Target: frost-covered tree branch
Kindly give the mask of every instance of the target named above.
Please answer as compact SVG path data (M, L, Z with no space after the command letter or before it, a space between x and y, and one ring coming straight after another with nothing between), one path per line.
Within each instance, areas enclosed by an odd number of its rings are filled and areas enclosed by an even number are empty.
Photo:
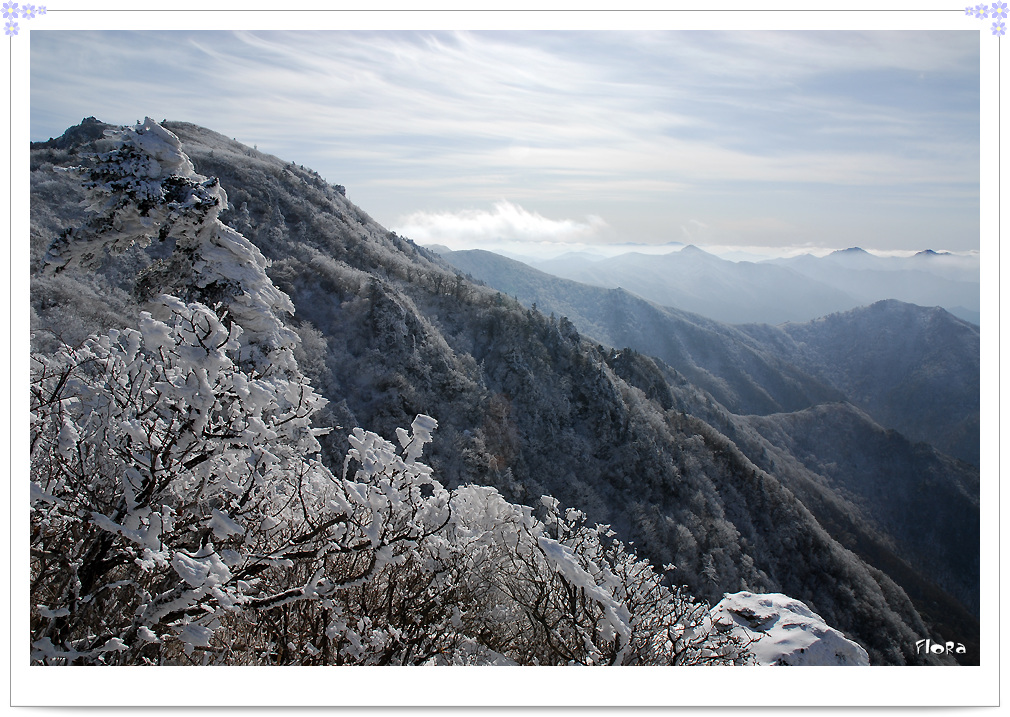
M246 333L241 360L260 372L294 371L292 352L298 335L282 321L282 315L294 313L290 299L273 284L266 274L267 260L252 243L217 217L228 205L227 195L216 179L198 175L176 136L149 118L136 126L107 131L110 149L91 158L90 165L67 169L80 177L88 196L89 221L64 233L51 244L46 256L46 270L57 273L71 267L93 268L108 254L120 254L136 244L143 247L158 241L172 248L169 258L156 263L137 279L137 289L153 298L165 292L213 308L225 322L237 322Z
M399 447L371 432L353 428L342 472L337 477L321 462L313 418L324 404L293 358L298 336L282 320L292 305L265 274L266 260L246 239L216 218L228 200L215 180L197 175L175 136L150 121L111 134L111 148L78 172L90 194L93 215L85 225L56 239L46 258L51 271L93 266L104 254L155 241L172 243L171 259L138 282L155 290L136 324L31 358L31 660L41 664L698 664L746 660L738 639L714 629L705 606L663 583L664 578L613 538L606 526L588 526L579 511L562 511L554 499L544 497L541 518L489 488L466 485L449 492L420 458L438 423L424 414L396 433Z

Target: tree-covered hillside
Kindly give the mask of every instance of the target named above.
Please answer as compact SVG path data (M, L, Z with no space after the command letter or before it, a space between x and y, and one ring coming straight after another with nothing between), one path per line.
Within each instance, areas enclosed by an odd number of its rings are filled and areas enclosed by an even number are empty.
M442 253L454 266L540 310L567 315L579 329L610 345L633 347L612 354L623 378L662 400L719 427L754 463L774 474L799 497L835 539L896 579L922 609L941 616L949 636L977 634L979 572L977 544L979 531L978 419L979 329L942 310L890 301L800 324L732 326L672 308L659 306L619 289L606 289L550 276L520 262L480 250ZM644 370L638 351L659 358L661 369ZM693 400L682 388L689 383L707 395ZM894 428L936 445L916 444ZM937 451L937 447L968 461L968 465Z
M447 252L444 257L454 266L504 293L515 296L525 306L537 305L540 311L566 317L582 332L609 346L629 347L665 362L732 412L743 414L765 414L797 410L823 402L842 400L841 392L785 360L737 327L675 308L657 305L621 289L607 289L551 276L517 261L481 250Z
M581 335L571 321L524 307L506 294L468 280L437 256L382 228L348 200L342 187L329 185L312 171L257 152L213 132L184 123L166 123L188 157L206 192L226 192L218 218L262 255L268 280L290 298L293 314L275 312L296 339L289 349L299 372L328 405L312 414L313 426L343 426L319 437L318 469L339 477L349 454L364 465L358 483L396 463L385 446L379 464L363 460L365 432L348 442L352 427L363 426L369 436L400 436L402 450L410 451L410 434L397 431L420 415L433 416L439 425L426 449L431 472L402 498L386 492L383 505L407 505L411 533L397 533L422 583L392 586L392 567L361 601L389 599L405 608L412 601L391 589L428 591L452 565L430 570L438 534L452 546L474 530L463 511L443 526L437 513L455 500L471 501L483 485L506 504L540 509L536 523L522 507L500 508L518 520L558 586L587 588L590 612L578 614L565 639L589 629L592 661L605 661L619 653L620 620L600 621L617 593L597 594L567 560L593 559L608 543L576 528L562 535L556 508L539 500L545 494L584 513L588 525L609 524L623 543L656 566L673 564L672 582L711 604L734 591L783 592L804 602L831 624L864 646L875 664L917 663L933 659L915 653L915 641L931 631L899 584L846 549L818 521L771 465L750 456L731 438L732 418L711 396L645 355L625 356ZM110 148L75 136L32 148L32 348L42 361L72 361L68 350L85 344L88 335L136 329L147 342L140 319L167 292L222 312L236 285L202 280L204 263L187 261L188 245L170 232L152 233L150 246L122 246L123 252L92 251L83 268L45 269L46 250L66 230L86 224L77 177L52 169L90 163L85 152ZM213 542L233 540L237 534L208 502L204 535ZM555 594L524 573L528 588L496 587L522 607L541 590L548 605ZM289 649L265 637L289 611L264 603L261 639L275 652ZM317 611L288 616L306 626L336 619L322 587ZM522 661L502 637L456 633L514 661ZM357 505L350 494L330 499L334 519L368 509L367 490ZM431 624L441 629L460 620L429 591ZM353 520L382 561L396 557L369 535L375 512ZM483 594L464 598L508 626L508 611ZM61 442L59 421L51 419L52 459L66 460L72 437ZM328 529L314 509L303 508L313 542ZM316 573L308 567L274 595L308 586ZM336 555L357 545L349 532L327 543ZM130 357L132 334L118 333L108 345ZM181 589L212 596L214 588L201 578ZM62 374L57 367L45 377L56 382L39 394L53 396ZM39 486L46 506L64 499L47 486ZM243 349L227 360L246 371ZM189 194L174 198L179 206L196 207ZM194 561L201 544L183 542ZM270 597L243 589L241 595L260 601ZM545 659L530 645L523 659ZM287 544L298 544L301 533L287 532ZM396 618L408 622L418 616L407 610ZM216 315L225 327L234 312ZM453 555L466 561L469 548Z
M915 440L928 442L945 452L978 467L980 460L979 427L980 403L980 329L938 307L925 307L889 300L801 324L786 323L778 327L748 326L740 328L761 341L781 359L802 368L833 386L887 427L896 429Z

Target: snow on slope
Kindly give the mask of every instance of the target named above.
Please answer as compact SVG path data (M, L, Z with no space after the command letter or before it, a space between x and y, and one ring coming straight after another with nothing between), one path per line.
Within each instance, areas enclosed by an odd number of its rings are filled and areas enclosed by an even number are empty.
M803 603L780 593L756 594L749 592L740 592L726 595L710 612L716 624L728 627L747 640L753 640L749 647L759 665L869 666L868 654L861 646L845 637L842 633L826 624L820 616L813 612Z

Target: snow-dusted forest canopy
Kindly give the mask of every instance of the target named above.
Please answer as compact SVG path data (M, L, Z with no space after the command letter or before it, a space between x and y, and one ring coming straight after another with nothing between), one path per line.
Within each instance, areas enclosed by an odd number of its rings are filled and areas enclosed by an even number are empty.
M607 526L587 526L581 513L545 496L543 519L503 499L496 489L466 486L448 492L419 459L438 422L424 414L396 433L400 447L357 427L339 477L322 465L311 419L324 402L298 368L293 351L299 339L279 318L294 309L263 271L267 261L255 247L217 218L227 201L216 180L197 175L175 136L150 121L119 133L119 144L78 173L93 200L89 222L58 237L45 256L45 270L55 276L73 266L92 267L103 257L156 241L174 244L170 255L143 279L154 296L134 328L116 329L32 358L32 441L33 659L50 664L359 664L472 663L695 664L744 662L744 640L715 630L704 605L662 583L662 575L616 540Z
M665 359L605 346L566 317L546 314L453 268L438 256L382 228L311 170L278 160L191 124L144 122L133 128L110 128L93 118L32 151L31 600L32 661L48 664L739 664L775 660L754 623L749 632L709 608L729 593L790 595L767 603L801 616L821 634L845 641L845 659L880 664L954 663L956 656L919 654L915 642L928 634L978 644L978 469L880 425L818 370L792 362L780 337L778 353L753 347L761 339L708 326L733 348L714 357L697 340ZM732 412L743 387L754 397L792 396L789 412ZM813 445L803 439L824 425L845 430ZM773 387L765 366L782 368ZM923 520L903 521L909 505Z

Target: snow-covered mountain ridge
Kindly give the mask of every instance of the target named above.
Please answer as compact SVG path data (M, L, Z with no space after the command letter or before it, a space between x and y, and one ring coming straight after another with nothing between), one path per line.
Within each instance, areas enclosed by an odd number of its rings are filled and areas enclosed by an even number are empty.
M289 326L299 334L298 363L330 404L320 419L329 425L364 426L390 437L420 413L437 417L440 427L430 447L430 464L448 489L474 483L497 487L508 499L532 505L545 492L585 512L590 520L608 524L655 565L675 564L675 579L709 601L743 589L791 594L864 645L877 663L918 662L913 643L931 631L902 590L892 580L855 557L830 536L769 465L762 467L726 435L729 418L704 392L643 355L619 354L584 339L571 322L528 309L500 293L469 281L434 255L376 225L342 193L309 171L258 153L193 125L170 123L200 175L218 176L231 205L220 217L247 237L271 262L267 273L291 298L296 311ZM50 351L57 335L74 342L91 332L128 325L163 266L165 248L156 242L149 252L134 251L105 259L97 274L66 272L56 277L35 273L32 297L36 348ZM33 254L36 271L48 243L65 228L80 224L79 192L50 166L80 163L79 148L38 146L33 153ZM338 467L347 449L344 432L321 437L323 461ZM812 558L801 566L792 558L798 551Z

